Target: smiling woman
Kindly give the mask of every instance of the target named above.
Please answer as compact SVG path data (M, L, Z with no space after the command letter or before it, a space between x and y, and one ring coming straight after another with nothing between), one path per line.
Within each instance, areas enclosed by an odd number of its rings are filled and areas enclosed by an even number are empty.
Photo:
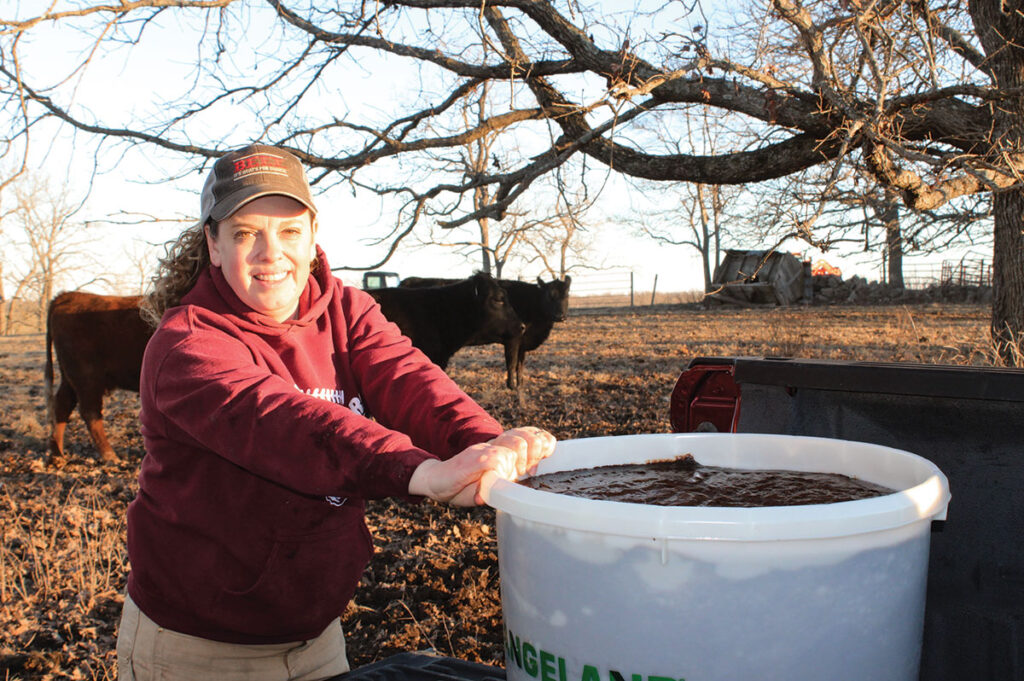
M147 451L139 472L139 493L127 511L128 554L131 567L118 641L119 679L150 679L219 679L244 669L246 679L315 681L349 670L340 620L373 550L364 518L365 500L389 497L428 498L460 505L477 505L496 478L523 475L554 449L554 437L536 428L504 429L386 320L372 297L333 278L324 252L315 245L317 214L301 162L288 151L264 145L251 145L218 158L202 190L200 223L187 230L163 262L151 310L159 320L142 362L139 418Z

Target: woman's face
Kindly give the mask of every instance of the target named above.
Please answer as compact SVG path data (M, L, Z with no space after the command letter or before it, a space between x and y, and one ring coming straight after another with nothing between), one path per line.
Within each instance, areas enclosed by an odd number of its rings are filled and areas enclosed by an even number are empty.
M293 317L297 311L299 299L308 281L311 260L315 257L315 223L309 210L299 202L284 196L272 195L252 200L219 224L215 238L206 227L206 236L212 264L221 268L226 281L243 302L253 309L280 322Z

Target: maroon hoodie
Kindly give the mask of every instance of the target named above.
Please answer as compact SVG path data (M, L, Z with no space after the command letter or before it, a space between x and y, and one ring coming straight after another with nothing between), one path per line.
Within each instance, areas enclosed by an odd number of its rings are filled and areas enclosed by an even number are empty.
M333 278L321 251L318 266L300 300L298 319L278 322L247 308L233 292L218 267L207 269L179 307L168 310L146 350L142 368L140 417L146 449L139 476L139 493L128 509L129 594L142 611L162 627L205 638L236 643L277 643L313 639L346 608L373 549L364 520L364 500L392 496L407 497L411 472L428 457L448 458L468 446L496 437L503 429L385 319L370 296Z

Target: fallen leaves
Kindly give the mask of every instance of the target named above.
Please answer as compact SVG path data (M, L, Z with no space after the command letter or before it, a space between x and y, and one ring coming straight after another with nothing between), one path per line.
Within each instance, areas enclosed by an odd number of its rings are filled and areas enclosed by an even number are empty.
M694 356L771 355L784 350L795 356L890 361L912 347L916 361L974 361L984 354L972 350L987 337L988 310L981 305L854 308L850 307L722 310L667 307L624 309L574 316L555 327L547 343L527 356L521 399L504 387L504 365L499 346L468 347L454 357L449 374L504 425L537 425L551 430L559 439L668 430L668 399L677 376ZM98 464L80 419L73 415L66 438L70 462L58 472L45 466L45 406L41 393L44 339L40 336L0 339L0 399L0 471L0 665L2 681L64 679L114 680L116 673L116 636L128 566L124 545L124 512L135 494L136 469L143 450L137 424L138 396L120 391L108 396L104 406L108 436L124 461L116 464ZM368 522L378 550L343 618L351 664L358 666L404 651L434 648L443 654L485 663L501 663L503 655L494 512L487 508L455 509L427 502L416 505L385 499L368 503Z

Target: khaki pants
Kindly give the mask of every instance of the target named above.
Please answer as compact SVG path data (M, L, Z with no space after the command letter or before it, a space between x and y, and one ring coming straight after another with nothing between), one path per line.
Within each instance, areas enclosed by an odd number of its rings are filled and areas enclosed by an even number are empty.
M246 645L217 642L180 633L161 627L144 614L126 594L117 643L118 673L119 681L310 681L328 679L349 670L340 620L336 618L316 639L302 642L265 645Z

